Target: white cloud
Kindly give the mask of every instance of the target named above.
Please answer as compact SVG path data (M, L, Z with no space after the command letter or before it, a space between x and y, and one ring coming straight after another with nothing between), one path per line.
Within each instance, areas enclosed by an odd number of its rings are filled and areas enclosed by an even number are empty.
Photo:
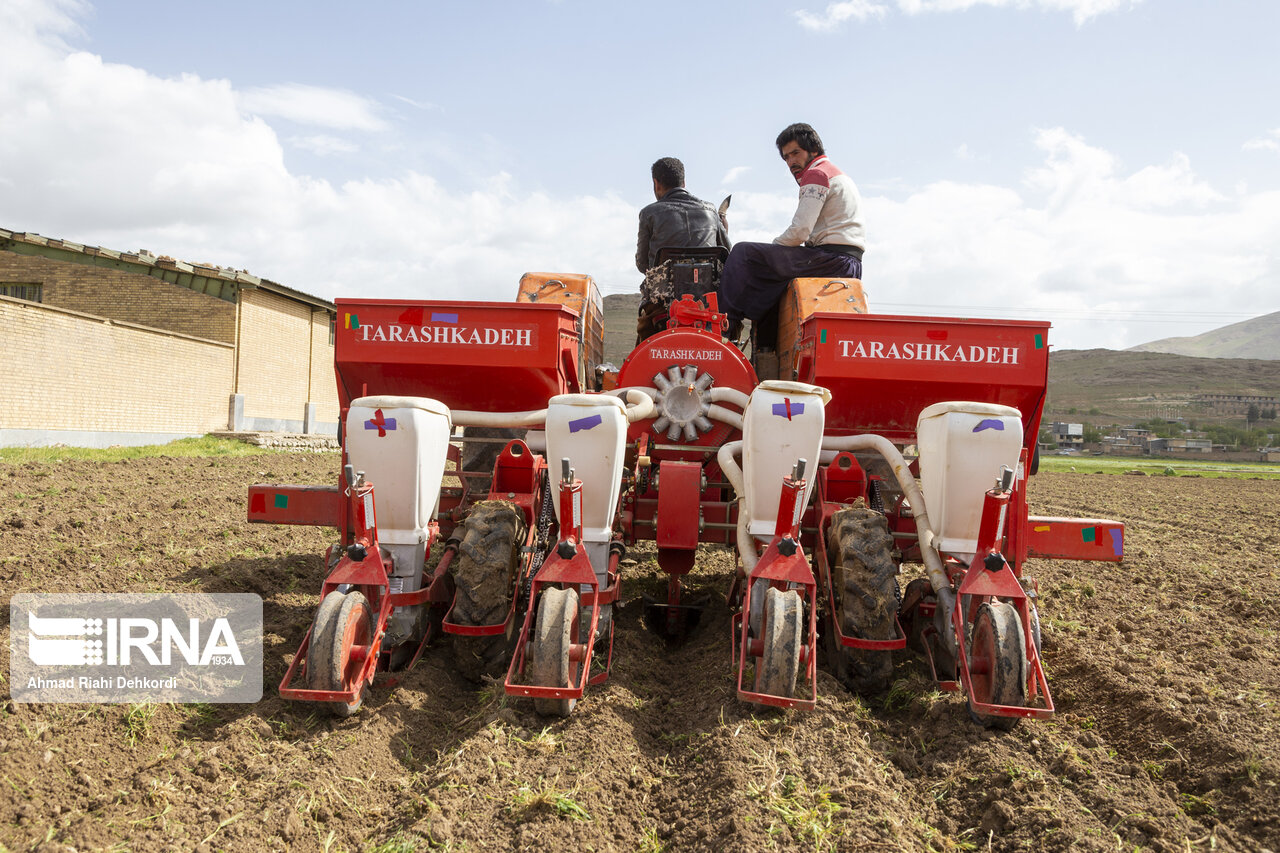
M287 141L292 145L320 156L355 153L360 148L349 140L322 134L317 135L289 137Z
M947 12L961 12L980 6L1020 9L1034 8L1054 12L1071 12L1075 25L1080 26L1093 18L1137 5L1143 0L896 0L897 10L906 15ZM835 31L844 21L853 20L861 23L873 18L880 19L887 15L890 7L868 0L846 0L828 4L819 15L802 9L795 14L802 27L816 31Z
M1267 136L1246 141L1243 146L1244 150L1267 150L1280 152L1280 128L1269 131Z
M419 110L433 110L440 109L440 105L429 102L420 101L401 95L392 93L390 97L405 103Z
M239 268L324 297L357 293L385 297L508 299L514 295L520 274L531 269L590 270L608 288L631 291L639 285L633 266L636 211L615 197L554 197L521 191L516 180L500 175L470 192L447 192L430 176L409 172L385 181L357 180L338 186L287 170L279 136L262 117L245 113L246 103L261 115L287 115L294 120L358 130L381 127L369 104L357 97L309 87L282 86L242 95L226 80L204 80L189 74L168 80L82 52L70 52L48 31L21 39L0 27L0 31L0 115L6 116L0 147L0 226L119 249L149 248L163 254ZM349 143L324 135L290 139L313 150L342 151Z
M1045 164L1028 172L1022 189L938 181L898 201L876 196L866 200L870 247L867 255L866 284L872 309L973 316L1007 308L1006 316L1028 316L1028 311L1061 318L1051 339L1070 347L1105 346L1117 348L1186 332L1144 322L1172 311L1214 310L1210 305L1255 305L1260 313L1273 309L1280 264L1269 250L1272 235L1280 228L1280 192L1228 199L1195 176L1185 156L1127 173L1114 156L1059 128L1035 134ZM1207 322L1199 331L1224 323Z
M736 166L729 169L721 180L720 183L722 187L729 186L739 179L752 169L748 166Z
M254 115L283 118L296 123L342 130L379 131L387 129L387 123L377 115L377 103L348 91L293 83L286 83L273 86L252 89L238 94L237 99L242 109Z
M854 20L860 23L873 18L883 18L888 12L887 6L867 0L844 0L844 2L829 3L820 15L803 10L796 11L795 15L801 26L812 31L832 31L848 20Z

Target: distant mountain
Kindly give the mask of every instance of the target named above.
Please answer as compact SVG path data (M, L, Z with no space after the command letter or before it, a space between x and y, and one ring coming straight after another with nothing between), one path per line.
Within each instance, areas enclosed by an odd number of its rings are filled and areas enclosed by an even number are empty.
M1280 312L1273 313L1223 327L1192 337L1172 337L1130 347L1127 352L1154 352L1206 358L1254 359L1275 360L1280 359Z

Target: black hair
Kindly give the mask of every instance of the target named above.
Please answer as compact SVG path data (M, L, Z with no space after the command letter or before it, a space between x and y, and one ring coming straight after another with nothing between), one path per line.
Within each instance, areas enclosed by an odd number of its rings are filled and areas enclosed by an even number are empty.
M685 183L685 172L683 164L679 159L672 157L665 157L656 161L651 168L651 177L668 190L684 187Z
M790 125L781 132L777 138L776 145L779 151L790 142L796 142L800 148L815 156L825 154L824 148L821 139L813 127L805 123L795 123Z

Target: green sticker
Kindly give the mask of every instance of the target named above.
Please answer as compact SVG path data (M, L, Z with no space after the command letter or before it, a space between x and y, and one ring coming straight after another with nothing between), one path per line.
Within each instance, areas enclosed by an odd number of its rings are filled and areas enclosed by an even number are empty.
M820 342L825 344L827 340L827 329L822 329L820 333Z
M1084 542L1096 542L1097 527L1088 527L1082 529L1082 538Z
M274 507L281 509L287 508L288 504L288 495L286 494L278 493L274 495Z
M1035 348L1040 349L1044 347L1044 339L1042 334L1037 333L1034 337L1035 341Z

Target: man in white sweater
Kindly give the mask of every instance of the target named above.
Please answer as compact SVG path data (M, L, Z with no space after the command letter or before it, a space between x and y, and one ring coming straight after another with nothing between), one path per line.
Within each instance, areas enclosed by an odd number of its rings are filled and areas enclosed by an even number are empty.
M862 256L865 243L858 190L851 179L834 166L826 156L818 133L808 124L790 124L776 139L777 148L799 185L799 203L790 226L769 244L745 242L736 243L725 264L719 291L719 305L730 320L729 338L738 339L744 317L751 319L756 330L755 347L765 350L776 347L776 308L791 278L805 277L862 278Z

